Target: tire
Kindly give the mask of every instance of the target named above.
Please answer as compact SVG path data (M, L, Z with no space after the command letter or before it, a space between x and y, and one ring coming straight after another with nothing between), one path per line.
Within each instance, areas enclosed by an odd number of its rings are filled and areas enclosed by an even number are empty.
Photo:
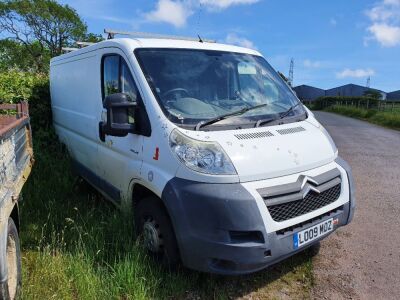
M180 256L175 234L169 217L161 201L156 197L151 196L140 200L134 210L135 231L137 236L151 256L160 262L165 267L171 270L175 269L179 266L180 260Z
M15 224L12 218L9 218L8 221L7 244L7 257L8 281L0 285L0 299L11 300L18 299L20 294L22 282L21 262L20 243L17 229Z

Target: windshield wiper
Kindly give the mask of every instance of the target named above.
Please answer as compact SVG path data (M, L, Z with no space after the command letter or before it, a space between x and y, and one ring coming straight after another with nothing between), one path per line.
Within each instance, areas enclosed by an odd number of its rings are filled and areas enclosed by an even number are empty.
M257 105L249 107L248 107L229 113L220 115L220 116L207 120L200 121L196 126L195 129L197 131L201 128L215 123L228 118L231 117L244 114L246 112L259 108L266 106L268 105L266 104L259 104L261 105Z
M256 127L270 123L274 121L280 120L284 118L290 114L295 108L301 104L301 102L299 102L297 103L289 108L289 109L284 112L277 118L271 118L262 120L258 120L255 126Z

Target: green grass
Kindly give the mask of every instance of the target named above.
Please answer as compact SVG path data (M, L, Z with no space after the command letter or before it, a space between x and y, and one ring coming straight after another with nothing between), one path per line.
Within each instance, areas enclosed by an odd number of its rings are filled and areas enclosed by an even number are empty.
M21 231L23 270L23 299L206 299L219 299L236 298L248 295L257 298L278 298L287 297L301 299L308 298L313 281L310 253L306 252L288 259L283 262L256 274L236 277L227 277L205 274L183 269L173 273L164 270L155 262L145 255L145 251L132 238L132 218L128 213L124 214L103 199L85 183L79 181L72 175L68 157L59 144L55 142L54 133L40 132L34 136L35 164L31 175L23 190L24 201L21 205Z
M395 129L400 130L400 110L388 111L369 110L350 106L344 106L337 105L326 108L325 111L332 112L359 119L365 120L375 124Z

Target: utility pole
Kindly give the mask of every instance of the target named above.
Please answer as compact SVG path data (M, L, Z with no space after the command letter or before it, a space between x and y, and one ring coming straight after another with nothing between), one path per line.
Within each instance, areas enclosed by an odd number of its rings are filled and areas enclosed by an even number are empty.
M367 79L366 86L368 88L370 88L370 75Z
M288 77L289 85L293 87L293 83L294 69L294 59L292 58L290 62L289 76Z

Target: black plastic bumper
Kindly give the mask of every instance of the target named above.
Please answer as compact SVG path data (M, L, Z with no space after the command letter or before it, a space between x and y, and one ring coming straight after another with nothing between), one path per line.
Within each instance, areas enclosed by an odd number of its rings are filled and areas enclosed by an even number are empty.
M276 233L267 233L261 216L255 200L241 184L214 184L194 182L174 177L166 186L161 196L171 217L178 243L183 264L187 267L201 271L223 274L239 274L250 273L264 268L307 248L310 244L306 247L293 250L293 234L332 217L338 219L336 228L347 224L352 213L350 203L349 203L328 214L293 230Z

